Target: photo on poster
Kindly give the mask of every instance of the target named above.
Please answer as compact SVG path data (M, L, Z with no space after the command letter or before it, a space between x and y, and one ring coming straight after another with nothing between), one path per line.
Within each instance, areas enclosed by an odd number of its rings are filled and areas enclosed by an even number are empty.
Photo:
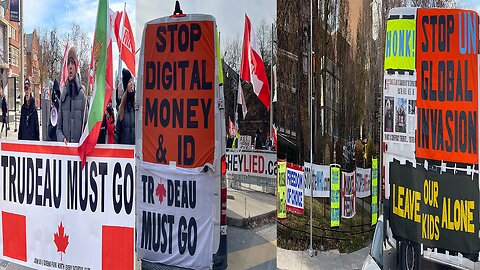
M394 98L392 97L385 97L385 102L384 125L384 131L387 132L393 132L393 128L394 110Z
M408 100L408 114L411 115L415 115L416 101L417 100Z
M395 121L396 119L395 126L395 132L406 133L407 127L406 111L407 107L407 99L405 98L397 98L395 104Z

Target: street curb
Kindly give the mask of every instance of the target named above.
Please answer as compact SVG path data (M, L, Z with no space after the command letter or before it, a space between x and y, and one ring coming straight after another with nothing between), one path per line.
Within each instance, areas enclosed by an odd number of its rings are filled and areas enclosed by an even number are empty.
M275 217L276 215L276 210L272 210L272 211L262 214L253 217L245 218L238 218L228 217L227 215L227 225L241 228L245 227L248 223L255 222L262 219L266 218Z

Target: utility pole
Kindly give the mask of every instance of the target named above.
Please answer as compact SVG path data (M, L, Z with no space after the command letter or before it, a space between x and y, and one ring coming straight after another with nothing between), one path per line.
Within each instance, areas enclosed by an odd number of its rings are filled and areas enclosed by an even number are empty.
M312 47L313 39L313 22L312 24L313 18L313 0L310 0L310 15L308 39L309 42L308 47L309 52L308 53L308 58L309 58L308 62L309 66L308 71L308 79L309 97L308 101L309 111L309 115L310 133L309 131L310 139L310 168L309 172L310 186L311 195L310 193L310 241L309 254L312 258L314 254L313 245L313 226L312 221L313 221L312 217L313 209L313 181L312 177L313 159L313 137L312 132L313 134L312 119L312 74L312 57L313 45Z

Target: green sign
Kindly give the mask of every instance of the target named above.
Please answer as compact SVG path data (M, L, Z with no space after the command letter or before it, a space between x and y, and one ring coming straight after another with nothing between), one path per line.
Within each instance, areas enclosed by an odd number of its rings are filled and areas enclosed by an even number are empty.
M286 210L286 161L278 161L277 163L278 167L277 182L277 219L285 219L287 211Z
M334 167L332 166L330 170L331 188L330 199L331 207L331 227L336 227L340 226L340 168L338 167Z

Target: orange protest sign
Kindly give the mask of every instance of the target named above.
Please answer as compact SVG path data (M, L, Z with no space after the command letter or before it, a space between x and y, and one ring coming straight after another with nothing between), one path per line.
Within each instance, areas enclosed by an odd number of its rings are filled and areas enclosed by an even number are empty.
M472 164L478 164L478 14L473 11L454 9L418 9L417 18L417 60L416 64L417 74L417 117L416 140L416 158L422 158Z
M214 157L215 139L214 135L215 131L214 113L215 103L215 30L213 21L180 21L146 25L144 37L144 51L143 72L142 149L144 161L160 164L169 164L174 161L178 167L191 168L201 167L208 163L213 163Z

